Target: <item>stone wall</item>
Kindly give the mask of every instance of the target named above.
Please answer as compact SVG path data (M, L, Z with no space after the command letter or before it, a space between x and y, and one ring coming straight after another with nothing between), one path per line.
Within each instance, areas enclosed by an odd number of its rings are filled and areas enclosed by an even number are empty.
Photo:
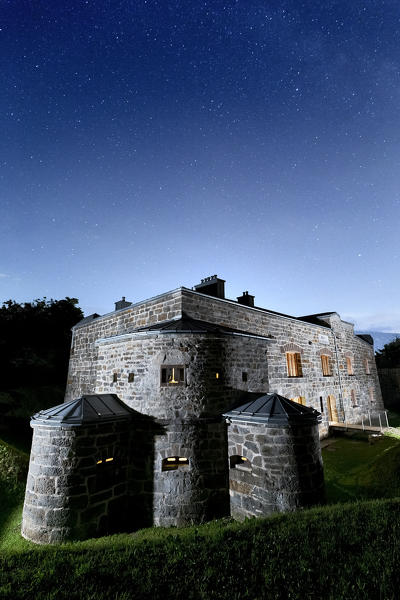
M22 536L37 543L55 543L73 539L85 539L96 535L130 530L130 513L128 509L128 487L130 458L129 453L130 423L125 421L86 427L55 427L35 425L34 429L23 516ZM114 460L106 462L110 457Z
M256 308L244 306L232 301L215 298L182 288L104 316L74 328L66 400L73 399L85 393L115 392L131 406L140 412L162 418L186 417L194 412L191 407L187 410L187 403L196 403L205 393L210 394L210 404L215 403L215 413L218 407L225 410L236 396L235 390L278 393L289 398L303 397L308 405L322 412L321 436L327 433L329 418L328 402L336 406L337 419L358 422L370 412L382 410L383 406L372 345L354 335L353 326L345 322L335 313L320 317L321 326ZM221 353L216 340L214 355L211 348L203 345L200 336L168 335L153 336L133 333L136 328L181 316L183 312L192 317L243 331L262 337L233 336L220 344ZM188 389L173 390L160 390L159 365L168 364L186 364ZM295 345L301 355L303 377L287 377L285 349L289 343ZM332 375L324 377L321 366L321 355L324 351L330 355ZM346 355L352 355L354 375L347 374ZM211 380L217 370L223 373L218 389ZM366 373L365 359L369 361L370 374ZM134 381L128 381L129 373L133 373ZM323 320L332 328L322 326ZM118 381L113 380L115 371Z
M317 424L304 426L287 425L283 427L270 427L263 424L252 424L233 421L228 427L228 446L229 457L242 456L249 462L237 465L233 464L229 470L229 479L231 514L234 518L241 520L247 517L264 516L277 512L294 510L298 508L323 503L324 499L324 488L323 469Z
M92 393L95 385L97 353L98 349L94 342L99 339L128 333L139 327L157 323L181 315L181 294L179 289L151 299L105 315L82 325L76 325L73 329L65 402L79 397L83 394Z
M225 422L221 418L217 420L208 419L182 420L164 423L166 433L155 438L154 487L154 524L165 526L179 526L202 522L229 515L228 474L226 457L227 453L226 428ZM188 459L188 464L175 470L162 471L162 461L172 456L177 456Z
M370 344L354 335L354 328L352 324L342 321L336 312L321 318L321 326L255 308L251 308L229 301L209 297L183 289L182 294L182 309L191 317L205 320L271 338L267 355L268 363L268 390L289 398L301 396L305 398L306 404L322 412L323 421L320 427L322 431L327 430L328 414L328 396L333 396L336 402L339 420L345 419L349 422L357 422L371 410L383 410L383 405L373 348ZM285 350L288 344L295 344L300 352L303 371L303 377L288 377L286 365ZM326 351L331 355L332 376L323 376L321 366L321 353ZM353 355L354 375L347 375L346 353ZM355 391L356 405L354 408L351 396L351 390ZM366 374L365 359L369 361L370 374ZM324 320L330 328L322 326Z

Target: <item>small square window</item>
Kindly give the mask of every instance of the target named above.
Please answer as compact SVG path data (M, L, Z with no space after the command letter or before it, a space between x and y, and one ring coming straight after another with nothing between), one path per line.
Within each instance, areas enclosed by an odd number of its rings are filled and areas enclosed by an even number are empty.
M172 365L168 366L161 366L161 385L164 386L185 385L185 368L180 365Z

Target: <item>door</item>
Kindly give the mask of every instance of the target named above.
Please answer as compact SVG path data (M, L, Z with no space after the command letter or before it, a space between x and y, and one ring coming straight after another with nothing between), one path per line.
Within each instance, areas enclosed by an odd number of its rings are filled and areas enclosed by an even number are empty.
M338 415L336 405L336 400L334 396L330 394L327 398L327 404L329 417L329 421L332 422L338 422Z

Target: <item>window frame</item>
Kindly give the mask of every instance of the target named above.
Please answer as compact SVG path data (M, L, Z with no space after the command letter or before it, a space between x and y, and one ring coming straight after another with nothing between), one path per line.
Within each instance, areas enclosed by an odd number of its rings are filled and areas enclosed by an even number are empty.
M186 385L186 374L185 365L175 365L161 365L160 370L160 387L175 387L182 386ZM174 381L168 380L169 375L169 371L173 371L171 375ZM163 372L165 372L165 377L163 373ZM178 379L175 378L178 377Z
M287 372L287 376L291 378L299 377L303 377L303 373L301 360L301 356L300 352L292 351L285 351L286 362Z
M331 377L333 373L332 374L332 370L331 357L327 354L322 354L320 355L321 363L322 373L324 377Z

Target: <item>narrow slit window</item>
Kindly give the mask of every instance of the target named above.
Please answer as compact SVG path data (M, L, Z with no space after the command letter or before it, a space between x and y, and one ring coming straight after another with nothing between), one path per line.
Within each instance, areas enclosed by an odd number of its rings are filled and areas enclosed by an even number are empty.
M365 372L366 374L370 374L370 368L369 359L367 358L365 358L364 362L365 368Z
M230 468L232 469L236 469L246 471L251 471L251 462L246 457L239 455L234 455L230 457Z
M356 407L357 406L356 401L356 395L354 390L352 388L351 393L351 399L352 407Z
M248 380L248 376L247 372L242 372L242 382L247 382Z
M302 377L303 373L302 372L301 358L300 353L296 352L287 352L286 355L287 369L287 373L288 377Z
M130 383L134 382L134 373L132 372L131 371L128 375L128 383Z
M324 411L323 397L321 396L319 397L320 401L320 408L322 414Z
M116 383L118 379L118 375L115 371L115 373L113 373L113 383Z
M185 370L183 366L179 365L171 365L169 366L162 366L161 369L161 378L160 378L162 386L170 386L185 385Z
M188 467L189 465L189 459L185 457L173 456L163 459L162 464L162 471L167 471L176 470L183 467Z

